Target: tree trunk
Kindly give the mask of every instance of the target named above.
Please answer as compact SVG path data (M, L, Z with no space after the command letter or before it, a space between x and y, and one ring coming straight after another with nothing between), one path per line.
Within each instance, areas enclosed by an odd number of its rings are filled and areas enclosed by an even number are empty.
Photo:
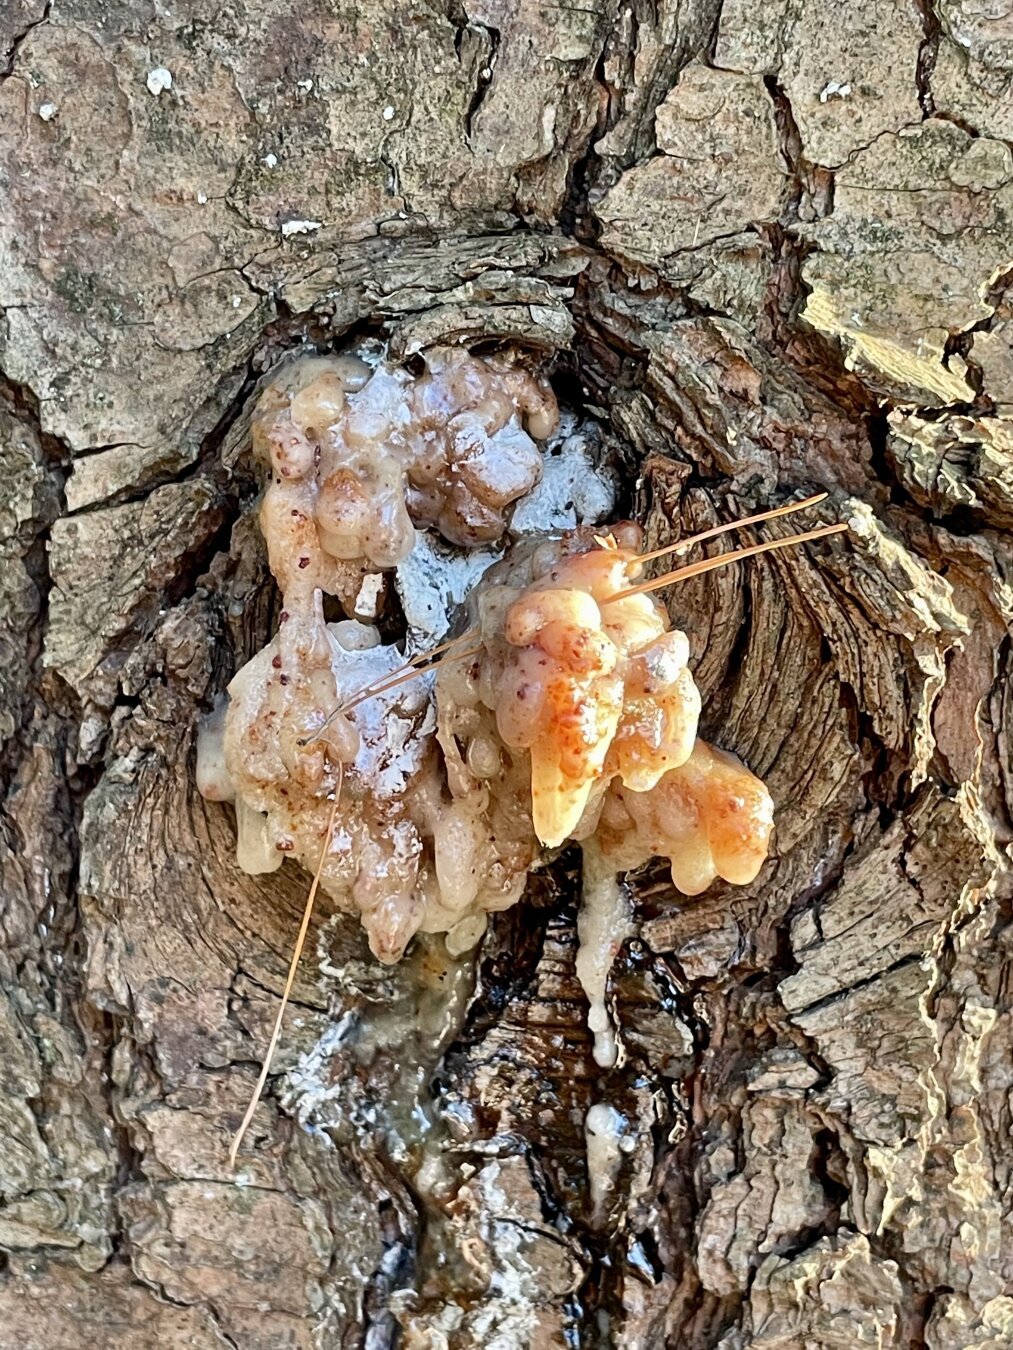
M238 0L219 6L99 0L15 0L2 17L0 265L3 833L0 994L1 1343L13 1347L580 1347L717 1350L863 1346L974 1350L1013 1345L1010 926L1010 621L1013 614L1013 318L1004 289L1013 260L1013 54L1006 21L961 0L822 5L705 0L545 9L526 0L439 5ZM263 371L301 340L336 347L375 333L402 356L435 341L511 340L549 357L560 397L602 432L633 512L656 541L808 491L828 490L822 518L852 522L844 541L750 561L673 591L672 615L691 638L707 736L766 778L777 807L774 855L755 884L679 900L660 866L635 877L636 933L616 962L611 990L625 1053L613 1071L595 1068L575 969L576 858L537 874L522 905L498 916L475 961L435 970L430 951L388 970L370 961L357 924L321 909L271 1079L234 1177L226 1157L271 1027L308 880L292 863L265 880L236 871L232 813L195 792L195 721L270 630L275 596L252 510L257 487L246 445L250 398ZM615 1108L620 1146L589 1196L586 1115L594 1103Z

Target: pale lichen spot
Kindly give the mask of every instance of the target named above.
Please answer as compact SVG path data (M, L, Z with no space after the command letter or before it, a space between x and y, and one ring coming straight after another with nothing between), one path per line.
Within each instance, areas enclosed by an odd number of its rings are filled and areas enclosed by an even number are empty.
M167 68L160 66L149 71L146 80L147 89L152 95L157 97L164 91L171 90L173 83L173 76Z

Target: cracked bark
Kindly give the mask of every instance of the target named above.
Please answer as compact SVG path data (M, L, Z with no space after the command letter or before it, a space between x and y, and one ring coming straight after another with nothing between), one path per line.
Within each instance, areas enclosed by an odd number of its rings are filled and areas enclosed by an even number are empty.
M356 9L242 0L208 24L198 7L24 0L0 19L0 160L6 173L0 253L0 554L0 1133L0 1323L4 1344L28 1347L551 1347L741 1350L869 1346L985 1350L1013 1343L1010 917L1013 442L1013 54L1000 19L963 0L893 0L877 9L734 0L539 9L526 1ZM739 753L769 782L778 807L775 855L754 885L679 902L658 867L636 876L637 930L617 962L612 993L627 1058L610 1074L594 1068L575 971L575 858L535 877L523 905L498 917L475 968L442 982L411 960L393 973L373 966L354 927L321 913L238 1185L226 1170L226 1147L258 1069L306 884L288 865L267 882L235 872L230 814L195 795L194 720L270 630L275 598L250 510L258 488L245 450L250 401L269 364L304 339L325 346L382 334L399 355L438 340L519 340L549 357L563 400L602 425L636 511L658 542L800 490L828 489L827 516L854 522L846 542L693 580L671 602L694 647L708 738ZM604 1213L589 1206L583 1120L596 1100L623 1112L629 1146ZM172 89L148 92L153 67L171 70Z

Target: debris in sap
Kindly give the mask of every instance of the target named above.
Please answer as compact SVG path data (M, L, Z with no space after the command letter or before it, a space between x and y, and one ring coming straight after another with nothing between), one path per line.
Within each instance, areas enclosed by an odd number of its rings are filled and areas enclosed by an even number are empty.
M380 600L384 587L383 573L367 573L362 582L354 603L353 610L356 617L363 620L375 618L378 612Z

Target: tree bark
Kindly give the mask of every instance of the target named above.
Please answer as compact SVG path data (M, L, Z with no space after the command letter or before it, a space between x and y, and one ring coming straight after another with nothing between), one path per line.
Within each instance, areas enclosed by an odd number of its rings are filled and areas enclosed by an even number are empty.
M866 1346L993 1350L1012 1344L1010 884L1013 453L1013 54L1007 20L961 0L817 6L688 0L545 9L528 0L390 4L18 0L1 16L0 368L0 707L2 826L0 994L0 1341L7 1347L490 1347L745 1350ZM806 490L829 492L822 518L852 522L844 540L714 573L673 592L672 617L691 637L707 735L767 780L777 807L774 854L755 884L679 900L660 866L634 878L637 923L611 981L625 1055L614 1071L595 1068L575 969L575 856L535 876L523 904L497 917L475 963L441 967L425 950L391 971L371 962L356 924L321 909L268 1090L235 1178L226 1156L271 1027L308 879L290 864L265 881L236 871L232 815L195 792L195 721L271 630L275 596L252 511L257 490L245 430L260 375L299 342L338 347L372 333L405 356L435 341L511 340L550 358L560 397L601 431L632 511L658 542ZM585 1120L596 1102L623 1116L614 1185L589 1198Z

